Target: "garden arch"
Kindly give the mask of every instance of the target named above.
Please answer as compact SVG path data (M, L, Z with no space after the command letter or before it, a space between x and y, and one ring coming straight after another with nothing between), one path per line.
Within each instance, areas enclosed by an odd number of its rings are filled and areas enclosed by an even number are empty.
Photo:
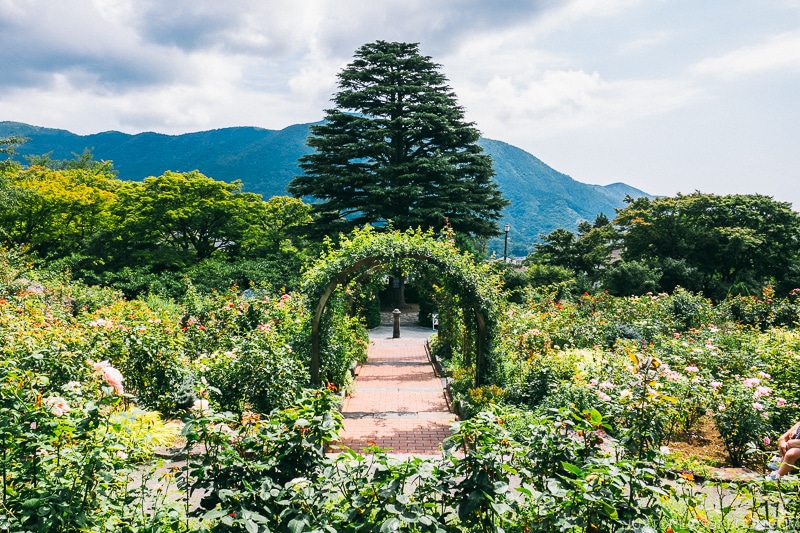
M342 237L339 249L328 252L305 274L303 291L308 297L314 311L311 327L312 346L311 361L311 379L313 384L320 385L320 329L321 319L329 299L335 289L365 274L370 274L383 267L401 260L412 260L430 263L437 268L449 292L457 292L462 298L464 315L471 313L475 318L477 329L475 384L481 384L490 335L496 321L497 298L501 283L500 279L490 271L487 265L475 263L468 254L460 252L449 239L435 239L432 232L415 231L378 233L369 226L356 230L348 237Z

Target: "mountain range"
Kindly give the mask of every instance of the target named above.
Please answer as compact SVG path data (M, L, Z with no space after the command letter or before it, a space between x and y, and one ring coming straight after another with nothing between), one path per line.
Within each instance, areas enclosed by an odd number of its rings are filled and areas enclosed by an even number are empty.
M260 193L264 198L287 194L286 187L290 180L300 172L297 163L299 157L311 151L306 144L310 124L295 124L280 130L271 130L253 127L235 127L176 135L167 135L148 132L133 135L112 131L88 135L78 135L68 131L5 121L0 123L0 138L18 135L29 140L18 149L18 156L50 154L51 159L70 159L89 149L96 160L112 161L122 180L140 180L149 176L157 176L168 170L179 172L197 170L214 179L226 181L241 180L245 191ZM503 194L512 204L504 210L499 226L511 224L507 249L510 256L526 256L540 236L558 228L575 229L582 220L593 221L600 212L613 219L617 208L624 207L624 197L652 196L623 182L603 186L582 183L550 167L528 152L501 141L481 138L479 143L493 159L497 182ZM503 255L503 236L490 241L490 249Z

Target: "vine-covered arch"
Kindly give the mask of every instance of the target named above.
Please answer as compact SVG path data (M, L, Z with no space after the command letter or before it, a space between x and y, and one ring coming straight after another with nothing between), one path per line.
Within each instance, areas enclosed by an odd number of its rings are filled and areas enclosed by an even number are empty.
M378 233L368 226L355 230L350 236L342 238L339 248L325 253L304 275L303 291L307 296L314 312L311 327L312 346L311 359L311 379L314 384L320 384L320 327L322 316L332 292L339 286L403 260L421 261L433 265L449 292L456 292L462 298L464 315L473 314L477 327L475 383L480 386L491 333L495 325L501 281L485 264L476 263L468 253L460 252L449 238L435 238L432 232L414 230Z

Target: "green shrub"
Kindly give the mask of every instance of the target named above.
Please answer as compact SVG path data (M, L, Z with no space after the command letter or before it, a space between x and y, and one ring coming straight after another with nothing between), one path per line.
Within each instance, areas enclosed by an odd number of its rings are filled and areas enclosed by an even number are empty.
M245 410L266 413L288 406L309 383L308 371L302 361L295 357L290 346L274 343L268 334L253 334L238 343L233 350L211 354L198 362L199 374L210 387L209 396L221 409L241 413Z
M552 265L534 263L527 266L526 277L527 275L527 284L532 287L538 287L554 285L561 283L566 282L574 277L574 272L563 267Z
M2 475L2 501L0 505L0 528L7 531L170 531L174 516L168 504L162 504L157 512L144 512L145 499L150 506L155 499L131 492L132 459L141 459L145 443L144 435L129 433L130 421L121 415L123 398L97 374L88 373L83 382L74 381L54 390L47 376L20 369L11 361L0 361L0 471Z
M713 414L713 419L733 465L740 466L744 464L749 450L762 448L764 444L764 438L770 436L771 432L768 420L773 407L771 392L764 391L764 396L759 395L759 389L769 389L760 384L759 378L743 378L732 380L724 384L719 390L715 399L718 403Z
M654 293L658 292L660 279L662 274L659 269L651 267L645 263L637 261L621 261L611 266L604 279L603 284L605 288L612 294L619 296L624 296L641 295L650 292Z
M367 296L364 306L363 315L364 316L365 324L368 329L372 329L381 325L381 308L379 299L375 294Z
M671 311L676 323L676 331L686 331L699 328L704 324L714 322L714 320L710 315L711 301L693 294L681 288L677 288L671 296Z

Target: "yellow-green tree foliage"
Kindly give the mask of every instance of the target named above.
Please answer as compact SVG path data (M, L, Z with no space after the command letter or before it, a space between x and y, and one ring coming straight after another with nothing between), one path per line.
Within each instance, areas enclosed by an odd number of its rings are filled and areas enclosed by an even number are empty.
M85 242L99 232L106 230L114 223L109 210L115 201L119 182L106 167L57 170L39 166L21 170L7 178L7 187L14 192L15 202L0 204L0 230L4 239L11 245L28 247L42 257L63 256L79 251Z

